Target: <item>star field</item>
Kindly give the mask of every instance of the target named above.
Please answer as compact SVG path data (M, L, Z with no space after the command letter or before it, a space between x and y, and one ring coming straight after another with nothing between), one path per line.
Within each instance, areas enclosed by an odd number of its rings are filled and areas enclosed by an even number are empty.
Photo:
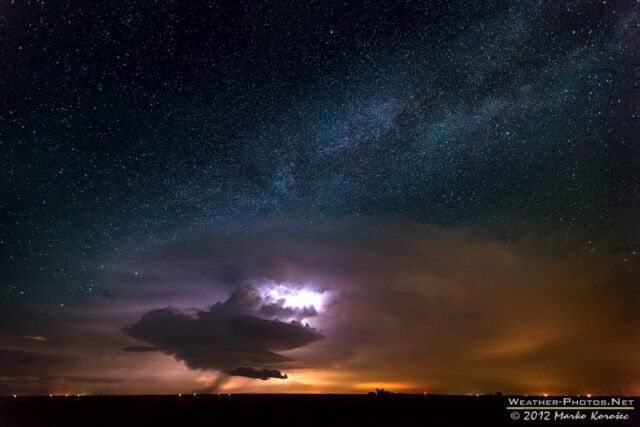
M317 222L344 218L400 218L425 224L474 230L505 244L527 241L517 250L553 259L559 252L612 260L619 284L638 297L637 264L640 259L640 145L640 3L633 1L564 1L488 2L468 1L140 2L15 1L0 4L0 91L0 322L6 333L17 335L45 324L34 312L49 318L98 297L109 304L127 303L111 285L122 276L133 287L145 278L134 271L113 273L113 264L142 259L157 247L174 243L214 227L232 234L252 228L256 221L275 219L312 229Z

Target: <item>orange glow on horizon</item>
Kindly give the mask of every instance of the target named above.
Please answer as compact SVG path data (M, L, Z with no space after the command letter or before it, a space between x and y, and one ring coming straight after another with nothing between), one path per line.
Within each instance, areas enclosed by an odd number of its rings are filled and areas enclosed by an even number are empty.
M390 391L404 391L414 389L417 387L414 384L402 382L364 382L352 384L354 388L360 390L366 390L373 391L380 388Z

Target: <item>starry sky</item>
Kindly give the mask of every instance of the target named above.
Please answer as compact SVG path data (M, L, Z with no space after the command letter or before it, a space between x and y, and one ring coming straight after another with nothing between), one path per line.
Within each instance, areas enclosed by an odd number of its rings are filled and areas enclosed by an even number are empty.
M382 386L396 391L458 393L640 393L640 5L638 1L375 1L116 1L90 2L2 0L0 12L0 393L363 392Z

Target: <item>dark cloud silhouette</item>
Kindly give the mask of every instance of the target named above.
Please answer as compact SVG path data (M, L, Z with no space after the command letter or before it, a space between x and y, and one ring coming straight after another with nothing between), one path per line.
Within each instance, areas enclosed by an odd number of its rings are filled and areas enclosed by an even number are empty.
M234 234L203 232L187 242L182 240L154 249L133 264L114 266L152 275L154 279L114 289L114 295L124 303L87 306L83 315L67 310L59 333L40 328L14 329L12 334L0 334L0 348L40 351L60 356L15 353L0 355L0 389L10 393L48 393L55 390L100 393L211 393L221 390L252 392L363 392L390 380L388 387L397 391L459 393L469 390L532 393L552 392L572 394L603 392L637 393L637 363L640 352L637 322L637 296L632 285L619 280L616 260L601 254L594 255L578 252L571 256L547 256L547 241L528 239L505 244L480 230L436 227L412 222L364 218L355 220L297 225L261 224ZM327 337L313 343L318 332L305 327L303 317L313 314L310 307L291 313L276 292L266 292L279 284L325 293L317 314L308 321ZM276 370L290 375L287 381L260 381L231 376L235 369L249 367L255 371ZM220 285L214 272L227 266L246 273L242 283L255 285L232 293L230 284ZM173 277L169 288L182 291L184 298L166 294L159 303L155 279ZM208 301L222 301L199 311L168 309L148 311L163 306L193 307ZM88 382L98 371L100 377L120 379L122 383ZM146 300L131 302L125 298L133 287ZM18 337L23 334L48 337L46 343ZM186 361L186 366L211 369L215 372L186 369L177 359ZM133 324L127 337L121 333L122 323ZM59 358L66 353L81 356L83 360ZM112 352L130 346L140 351ZM85 327L87 322L97 325L94 333ZM235 372L257 377L255 372L241 370ZM200 275L214 278L206 281L195 280ZM295 350L284 352L280 348L294 346Z
M216 316L227 315L238 315L243 314L272 319L291 319L300 320L316 316L317 312L313 306L301 307L293 307L285 306L285 301L282 299L276 299L265 297L255 288L251 286L246 286L232 293L226 301L216 303L211 307L210 312L214 312Z
M264 369L258 370L253 368L247 367L239 367L228 373L234 376L240 376L259 379L263 380L267 380L270 378L286 379L289 377L285 374L282 374L279 370L271 369Z
M284 322L276 319L264 318L264 299L255 288L246 287L235 292L225 301L212 305L209 310L197 312L194 316L171 308L156 309L143 314L139 321L124 328L124 332L133 338L150 343L156 349L182 360L192 369L216 369L233 375L246 376L252 378L287 378L274 368L292 360L274 352L298 348L323 338L316 330L295 320ZM280 303L279 309L270 309L275 303L269 302L270 314L289 312ZM139 347L129 347L129 351L141 351ZM258 370L251 367L263 368Z
M294 318L299 320L315 316L318 314L315 308L311 306L299 308L295 307L283 307L281 303L271 303L269 304L264 304L260 309L260 313L266 315L264 316L279 318Z
M156 348L148 346L130 346L123 348L123 351L134 352L150 352L159 351Z
M208 277L198 295L235 286L236 282L222 284L221 272L235 271L234 277L243 283L305 284L333 296L311 322L322 328L327 340L295 350L295 364L277 358L279 350L261 345L271 351L248 353L261 363L245 363L247 354L235 354L230 370L247 366L257 369L278 369L289 373L306 368L331 380L339 376L336 388L348 383L359 384L370 378L394 378L398 389L419 391L424 383L432 390L455 393L466 390L472 377L477 389L511 391L579 393L589 389L634 391L635 383L623 374L629 365L626 354L637 354L636 333L632 287L618 280L616 261L600 253L597 257L577 250L568 258L566 247L551 253L549 247L562 247L556 240L521 239L507 244L485 230L427 225L398 218L359 218L296 224L264 221L234 233L214 229L152 250L130 269L154 272L154 276L173 280L172 276L180 272L179 283L196 283L200 277ZM278 300L266 301L250 287L213 306L211 312L271 319L298 319ZM609 348L625 349L613 359ZM166 351L155 341L147 342ZM148 294L151 287L137 290Z

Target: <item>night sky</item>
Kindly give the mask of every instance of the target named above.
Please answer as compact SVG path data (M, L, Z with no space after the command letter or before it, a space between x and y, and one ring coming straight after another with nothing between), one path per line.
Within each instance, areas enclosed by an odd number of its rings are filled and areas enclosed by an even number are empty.
M457 393L640 393L640 2L634 1L244 1L115 1L93 2L2 0L0 12L0 393L366 392L381 386L395 391Z

